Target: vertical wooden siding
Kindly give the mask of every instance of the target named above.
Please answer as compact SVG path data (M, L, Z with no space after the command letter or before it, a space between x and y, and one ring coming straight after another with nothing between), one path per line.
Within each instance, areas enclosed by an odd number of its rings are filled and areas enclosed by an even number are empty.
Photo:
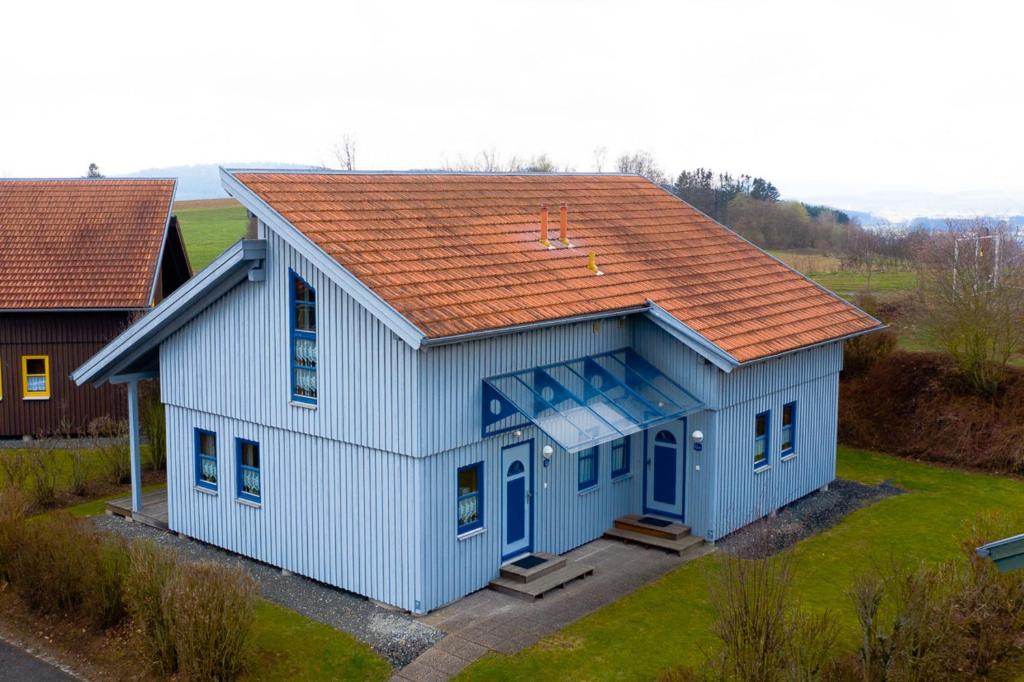
M631 320L609 319L554 327L427 349L421 355L418 409L422 431L422 453L442 452L479 441L481 436L481 404L482 380L487 377L573 359L629 346L631 341Z
M70 374L129 324L134 313L118 312L70 313L0 313L0 379L3 391L0 401L0 436L49 435L61 428L61 421L66 419L75 431L84 431L91 420L104 416L120 419L126 418L127 405L125 387L108 385L97 389L91 386L77 387L69 378ZM44 355L49 357L50 368L51 396L48 400L22 400L22 358L26 355Z
M408 610L418 610L422 536L418 524L422 502L419 492L418 459L169 405L167 409L169 524L172 530L226 549ZM237 501L234 439L239 437L260 443L261 505L258 509ZM219 483L216 495L195 488L193 428L199 427L217 433Z
M165 403L301 433L399 453L416 453L417 353L272 232L268 231L267 279L263 282L243 282L161 345L162 397ZM291 405L288 278L290 268L316 288L318 305L319 399L317 410Z
M717 476L717 512L712 537L719 538L831 482L835 479L838 373L765 394L720 411L718 415ZM753 461L754 415L771 409L769 469L761 472L754 472ZM782 462L780 457L782 405L792 401L797 402L797 435L795 457Z
M501 515L504 498L501 453L503 447L531 440L534 446L532 511L534 515L533 550L559 554L597 538L611 526L616 517L640 510L640 500L643 433L632 436L630 475L613 481L610 474L610 444L599 447L599 483L595 489L581 493L577 491L577 455L567 453L533 427L527 427L520 438L508 433L425 458L423 516L425 529L424 578L425 608L434 609L483 587L498 574L502 551L502 532ZM456 480L458 467L483 461L484 468L484 532L459 540L456 528L457 491ZM543 467L542 448L550 444L555 450L549 467Z

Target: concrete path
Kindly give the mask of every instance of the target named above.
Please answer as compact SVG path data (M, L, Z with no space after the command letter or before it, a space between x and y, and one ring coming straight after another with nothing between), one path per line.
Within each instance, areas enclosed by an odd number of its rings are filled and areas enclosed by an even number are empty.
M712 547L703 544L681 557L658 550L648 549L602 538L575 549L566 555L570 561L582 561L595 567L593 576L575 581L532 603L487 589L476 592L459 601L425 616L423 621L445 632L446 636L395 674L394 681L430 682L449 679L489 651L514 654L594 611L620 598L689 561L713 551Z
M59 668L23 650L0 639L0 681L22 681L31 680L35 682L65 682L78 679Z

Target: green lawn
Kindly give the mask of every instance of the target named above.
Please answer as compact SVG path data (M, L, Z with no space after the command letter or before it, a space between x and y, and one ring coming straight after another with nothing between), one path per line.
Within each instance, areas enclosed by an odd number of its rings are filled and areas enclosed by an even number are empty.
M175 203L174 211L179 220L190 261L194 272L200 271L228 247L244 236L247 224L246 210L233 199L218 200L184 201Z
M866 291L883 294L910 291L917 287L917 277L914 271L889 271L872 273L869 278L867 273L855 271L838 271L840 272L812 273L808 275L816 282L840 295L848 298L858 293Z
M894 557L936 561L956 556L963 525L982 511L1024 511L1024 481L947 469L840 447L838 476L872 484L888 479L911 493L892 497L850 515L834 528L797 544L795 587L802 604L811 609L829 609L841 618L845 646L855 647L856 621L847 593L856 575L884 566ZM627 597L604 608L513 657L490 654L463 672L462 679L512 680L529 679L652 679L658 672L676 664L700 665L703 649L715 643L708 630L714 616L708 596L709 577L718 563L714 554L683 567Z

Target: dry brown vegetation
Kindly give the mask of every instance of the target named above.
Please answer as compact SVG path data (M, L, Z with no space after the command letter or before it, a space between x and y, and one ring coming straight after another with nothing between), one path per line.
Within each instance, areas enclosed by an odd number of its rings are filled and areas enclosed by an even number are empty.
M7 592L8 581L19 604L43 619L57 615L69 619L98 634L134 624L139 661L161 674L181 673L190 680L231 680L241 671L250 652L256 595L255 581L241 569L218 564L178 562L170 550L151 545L129 546L124 540L99 533L89 521L63 513L29 519L24 515L28 505L20 491L10 487L0 492L0 592Z
M995 396L977 395L965 381L955 362L947 355L935 353L911 353L896 351L879 359L858 375L844 377L840 387L839 437L844 444L953 465L1004 473L1024 474L1024 371L1007 367L1005 378Z

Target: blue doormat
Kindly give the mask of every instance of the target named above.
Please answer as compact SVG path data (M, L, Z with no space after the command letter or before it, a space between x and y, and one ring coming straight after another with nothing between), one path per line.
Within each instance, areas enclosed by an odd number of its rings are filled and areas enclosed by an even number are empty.
M536 555L530 555L512 563L515 566L524 569L531 569L547 561L547 560Z
M639 519L639 523L646 525L658 527L666 527L672 524L674 522L650 516L645 516Z

